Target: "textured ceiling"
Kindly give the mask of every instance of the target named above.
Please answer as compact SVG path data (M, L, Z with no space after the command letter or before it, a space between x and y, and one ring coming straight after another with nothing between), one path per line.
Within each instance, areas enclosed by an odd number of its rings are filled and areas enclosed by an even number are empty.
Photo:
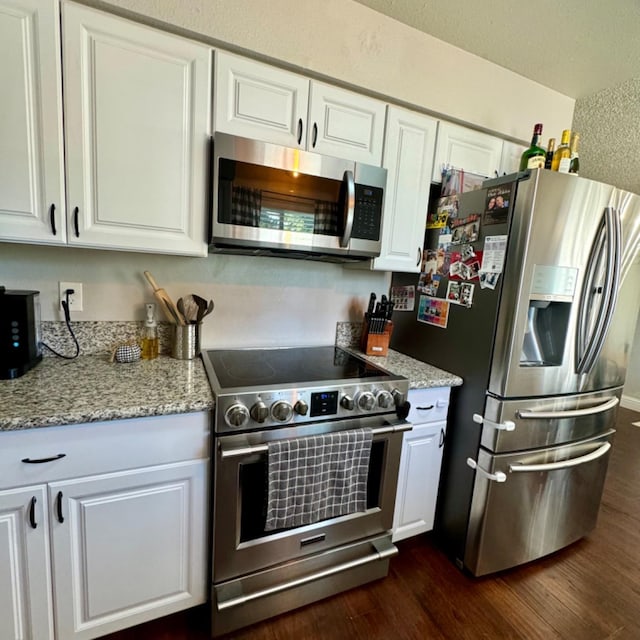
M532 2L509 0L355 0L361 4L426 33L502 66L573 98L579 98L619 84L633 77L640 77L640 0L539 0Z

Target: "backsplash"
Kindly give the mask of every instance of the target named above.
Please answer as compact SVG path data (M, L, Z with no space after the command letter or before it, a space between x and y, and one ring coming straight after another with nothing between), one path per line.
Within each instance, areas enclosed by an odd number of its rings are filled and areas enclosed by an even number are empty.
M144 323L135 321L86 321L70 323L80 347L80 355L111 355L118 345L132 341L139 342L141 338ZM64 322L41 321L41 341L59 353L72 356L75 352L75 344L67 326ZM159 322L158 327L159 349L160 353L168 354L171 350L172 330L172 324ZM53 353L45 348L42 356L49 357L56 357Z
M84 321L82 322L73 322L71 326L80 346L80 355L111 355L115 348L120 344L132 341L140 342L144 323L135 321ZM73 355L75 351L75 345L65 322L41 321L41 341L56 351L64 355ZM359 322L336 322L335 346L357 348L360 338L363 324ZM170 354L172 345L172 324L160 322L158 326L159 350L161 354ZM43 349L43 357L56 357L53 353L47 349Z

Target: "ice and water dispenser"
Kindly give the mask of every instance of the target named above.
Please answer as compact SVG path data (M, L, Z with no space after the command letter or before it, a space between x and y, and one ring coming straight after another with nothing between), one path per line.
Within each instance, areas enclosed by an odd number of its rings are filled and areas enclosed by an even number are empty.
M530 292L526 326L520 358L520 366L533 367L558 366L562 364L569 323L571 309L574 299L578 269L567 267L535 265Z

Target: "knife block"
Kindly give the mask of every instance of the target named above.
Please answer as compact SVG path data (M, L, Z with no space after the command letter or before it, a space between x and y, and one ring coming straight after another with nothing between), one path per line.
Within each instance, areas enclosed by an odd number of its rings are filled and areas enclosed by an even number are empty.
M360 348L366 355L375 356L388 356L389 343L393 329L393 323L389 320L386 321L383 333L371 333L369 330L369 323L365 319L360 343Z

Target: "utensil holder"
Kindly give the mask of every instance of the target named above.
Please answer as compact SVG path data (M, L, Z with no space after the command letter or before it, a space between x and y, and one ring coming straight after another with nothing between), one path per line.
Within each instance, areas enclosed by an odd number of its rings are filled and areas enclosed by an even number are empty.
M172 354L174 359L188 360L196 358L200 353L200 332L201 324L194 324L178 325L174 325L174 334Z

